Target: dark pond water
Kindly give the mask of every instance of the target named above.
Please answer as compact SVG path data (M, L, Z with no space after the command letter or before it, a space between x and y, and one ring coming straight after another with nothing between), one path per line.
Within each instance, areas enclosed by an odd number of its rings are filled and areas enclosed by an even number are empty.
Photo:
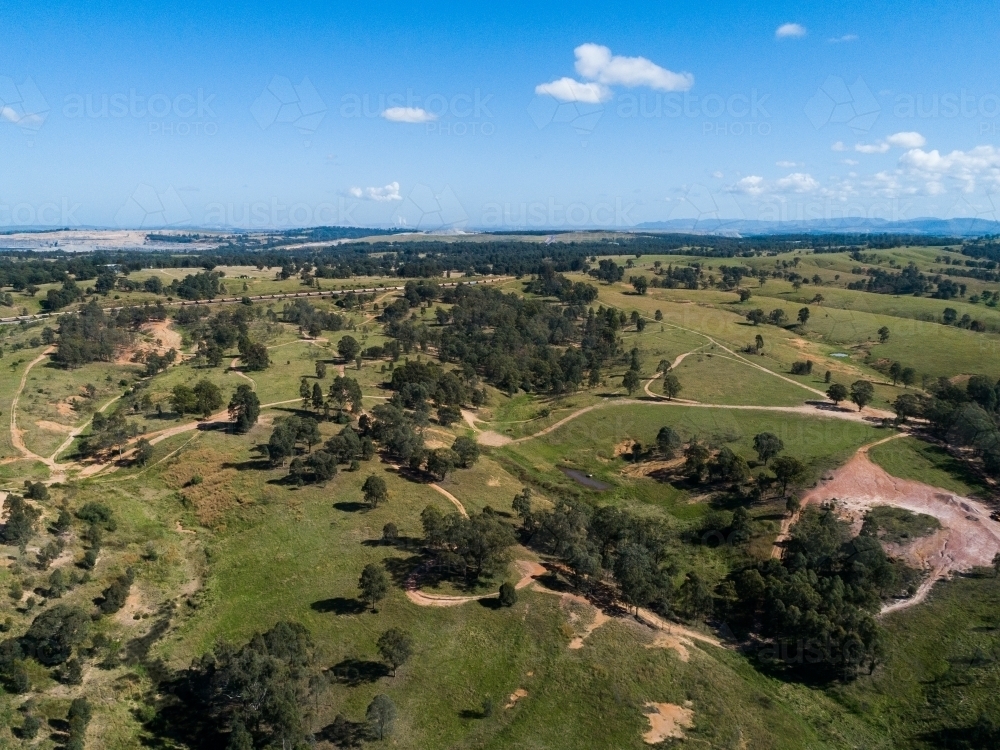
M602 482L578 470L569 468L561 467L560 469L564 474L578 483L588 488L600 491L610 489L611 485Z

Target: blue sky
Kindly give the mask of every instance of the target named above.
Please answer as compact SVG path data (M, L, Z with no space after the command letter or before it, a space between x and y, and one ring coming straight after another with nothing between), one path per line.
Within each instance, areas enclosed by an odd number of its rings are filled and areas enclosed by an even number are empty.
M987 2L770 4L756 9L745 3L518 4L435 4L427 10L401 4L196 4L182 1L146 7L109 3L8 2L0 12L0 228L20 225L283 228L314 224L394 225L426 229L619 227L674 218L790 219L853 216L907 219L923 216L1000 218L1000 86L996 5Z

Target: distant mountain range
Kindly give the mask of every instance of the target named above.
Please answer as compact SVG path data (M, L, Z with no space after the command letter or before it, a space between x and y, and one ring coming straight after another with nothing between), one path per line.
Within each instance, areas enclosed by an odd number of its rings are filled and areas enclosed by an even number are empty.
M826 219L791 221L767 221L736 219L676 219L638 224L634 229L645 231L737 236L758 235L815 234L900 234L957 237L971 237L996 234L1000 234L1000 222L973 218L944 219L928 217L904 221L892 221L881 219Z

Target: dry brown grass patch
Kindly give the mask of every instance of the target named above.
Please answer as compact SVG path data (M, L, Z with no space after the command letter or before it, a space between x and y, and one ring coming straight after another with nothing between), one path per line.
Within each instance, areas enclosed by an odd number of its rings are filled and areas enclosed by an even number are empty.
M240 494L235 486L240 473L234 468L222 468L227 456L217 451L203 448L187 453L184 461L173 464L163 474L165 480L172 489L178 490L193 507L200 523L207 527L216 526L226 512L240 504ZM201 478L200 483L192 483L196 476Z

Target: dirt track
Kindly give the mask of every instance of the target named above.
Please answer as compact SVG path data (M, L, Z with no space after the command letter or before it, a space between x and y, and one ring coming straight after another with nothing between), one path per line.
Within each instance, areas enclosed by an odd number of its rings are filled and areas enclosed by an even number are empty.
M406 596L412 602L420 606L447 607L460 605L475 601L498 597L499 593L494 593L475 596L453 596L426 594L418 589L419 574L414 574L408 580L406 586ZM522 577L515 585L515 589L522 589L535 581L535 577L546 574L547 570L539 564L531 561L520 560L515 563L522 573Z

